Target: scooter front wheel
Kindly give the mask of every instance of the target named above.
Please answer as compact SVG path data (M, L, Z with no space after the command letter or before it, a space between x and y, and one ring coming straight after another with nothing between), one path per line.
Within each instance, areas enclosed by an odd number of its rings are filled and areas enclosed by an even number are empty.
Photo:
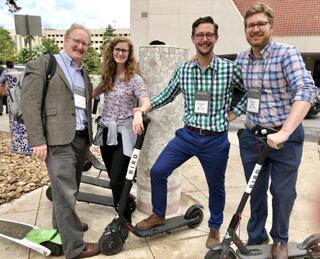
M51 251L51 256L59 256L63 255L63 250L62 245L56 244L49 241L44 241L46 242L41 243L41 245L47 248Z
M52 190L50 185L49 185L46 191L46 196L48 199L48 200L52 201Z
M105 255L114 255L118 253L122 250L124 243L123 239L119 233L117 232L110 232L106 234L104 234L102 235L99 240L99 247L101 252Z
M210 249L205 256L204 259L220 259L220 258L222 251L221 249L217 249L217 250ZM230 247L229 250L228 257L224 259L235 259L237 258L236 255L235 251Z
M185 214L184 218L187 220L196 220L191 222L188 225L189 228L195 228L200 225L204 217L204 215L202 209L197 206L191 206L187 211Z

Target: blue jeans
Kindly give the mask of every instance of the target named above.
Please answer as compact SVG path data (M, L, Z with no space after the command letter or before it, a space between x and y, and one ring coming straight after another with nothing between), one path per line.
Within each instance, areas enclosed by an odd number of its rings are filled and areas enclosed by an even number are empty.
M298 168L300 164L303 148L304 130L301 124L291 135L288 140L281 149L269 151L258 178L252 191L250 201L251 209L251 213L247 228L250 243L255 244L260 243L267 238L268 235L265 226L268 214L267 195L270 177L271 179L270 191L272 195L272 207L273 211L272 218L272 227L270 234L274 241L278 241L288 243L289 218L296 198L296 185ZM264 144L258 143L251 130L246 129L239 137L240 151L243 167L244 167L246 180L248 181L253 170L255 163Z
M176 136L172 139L161 153L152 168L150 172L152 189L152 198L153 212L160 217L164 218L167 204L167 179L176 168L195 155L199 160L205 173L206 178L209 189L209 208L210 212L209 227L220 228L223 221L223 212L225 204L225 174L230 146L227 132L222 133L214 136L204 136L194 132L187 128L181 128L176 131Z

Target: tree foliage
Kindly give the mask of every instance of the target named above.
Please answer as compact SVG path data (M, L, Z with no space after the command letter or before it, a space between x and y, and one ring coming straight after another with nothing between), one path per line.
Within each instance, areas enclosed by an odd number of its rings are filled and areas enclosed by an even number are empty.
M91 46L90 46L83 60L86 70L89 74L97 74L97 75L101 73L100 58L100 57L97 51Z
M9 31L0 26L0 59L4 61L9 60L15 61L15 45L10 35Z
M103 38L103 42L100 47L101 52L103 52L108 45L110 41L111 41L114 36L114 34L113 34L115 30L109 23L104 33Z
M44 53L47 52L49 52L53 54L59 53L60 49L58 45L55 41L54 39L47 38L43 38L42 40L42 44Z
M29 48L24 48L20 49L19 54L18 52L17 59L18 63L23 63L23 64L31 60L33 60L37 58L43 54L47 52L54 54L58 53L60 49L59 48L57 44L54 40L54 39L43 38L41 43L42 44L33 46L31 52L31 56Z

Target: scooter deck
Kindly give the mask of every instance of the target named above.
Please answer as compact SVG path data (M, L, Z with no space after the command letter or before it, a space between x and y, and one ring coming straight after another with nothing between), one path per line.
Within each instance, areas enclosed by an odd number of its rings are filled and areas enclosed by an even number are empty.
M167 219L166 218L165 224L154 227L148 230L140 230L136 228L135 229L134 233L138 236L141 237L148 237L162 233L171 232L169 231L174 230L184 226L188 226L191 220L186 220L183 215L175 217Z
M110 181L103 179L98 178L84 175L82 175L81 180L82 183L84 183L96 186L110 189L111 188L110 185Z
M26 239L27 234L33 229L38 227L31 225L19 222L9 220L1 219L0 220L0 236L4 238L12 241L19 244L34 250L40 253L45 256L49 256L52 252L47 248L39 244L38 244Z
M80 190L77 194L76 199L77 201L84 202L101 205L108 206L113 206L113 198L111 197L100 195L84 192L80 192Z
M258 255L253 255L249 256L241 254L239 250L236 251L237 255L240 259L269 259L271 258L271 254L272 244L268 244L270 245L262 245L250 246L246 247L250 250L251 249L256 249L261 250L262 253ZM288 243L288 256L289 258L298 257L302 257L306 255L307 253L307 251L306 250L302 250L297 247L298 243L297 243L292 242Z

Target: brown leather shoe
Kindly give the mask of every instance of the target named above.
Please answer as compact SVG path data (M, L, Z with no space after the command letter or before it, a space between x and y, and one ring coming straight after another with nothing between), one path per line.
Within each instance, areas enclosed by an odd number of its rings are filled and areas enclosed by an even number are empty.
M98 243L86 243L85 246L84 250L75 258L83 258L92 257L97 255L100 254L100 251Z
M210 249L215 247L216 246L220 243L220 238L219 229L211 228L210 227L210 231L206 242L206 247Z
M272 254L271 258L274 259L287 259L288 257L288 250L287 245L288 244L276 241L275 241L272 246Z
M163 218L161 218L155 214L153 214L148 217L149 218L144 219L136 224L136 228L139 230L148 230L156 226L162 225L165 224L165 219Z

